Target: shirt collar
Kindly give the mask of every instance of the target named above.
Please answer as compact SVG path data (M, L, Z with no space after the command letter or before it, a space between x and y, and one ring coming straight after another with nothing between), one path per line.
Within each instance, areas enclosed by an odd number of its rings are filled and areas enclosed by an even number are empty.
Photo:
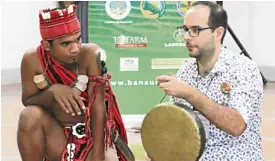
M226 60L227 60L226 55L226 48L227 47L223 46L221 47L221 51L217 61L216 62L213 68L210 73L217 74L215 73L219 73L226 72L226 63L227 65Z
M227 65L226 60L227 60L226 55L226 48L227 47L223 46L221 47L221 51L217 60L213 68L209 74L210 75L217 75L215 74L226 72L226 63ZM194 69L193 67L194 71L193 70L194 74L194 75L198 75L198 65L196 61L194 61Z

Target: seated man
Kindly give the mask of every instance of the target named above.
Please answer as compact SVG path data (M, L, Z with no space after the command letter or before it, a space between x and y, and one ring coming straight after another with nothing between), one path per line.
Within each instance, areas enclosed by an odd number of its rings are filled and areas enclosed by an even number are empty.
M222 7L215 3L210 1L197 1L191 5L184 18L183 26L177 27L182 31L190 57L195 58L191 61L183 64L181 68L177 71L176 77L172 76L163 75L156 78L159 83L160 89L170 96L173 103L181 104L193 110L200 119L204 127L206 139L206 145L202 155L200 161L264 161L262 146L262 138L260 134L261 120L260 112L263 95L263 82L257 64L243 55L236 54L227 49L223 44L224 37L228 26L228 18L227 13Z
M100 62L98 54L101 50L99 46L95 44L90 44L82 45L81 38L80 24L76 16L76 6L72 5L65 9L43 10L39 13L40 23L40 31L42 38L41 45L35 49L27 51L23 57L21 67L22 91L22 102L26 107L20 114L18 129L18 147L23 161L40 161L44 159L52 161L76 161L103 161L104 159L114 161L118 160L122 161L126 160L120 149L114 144L113 138L115 133L127 143L126 131L121 118L114 95L109 85L108 79L111 77L106 73L102 75ZM106 93L104 94L104 84Z

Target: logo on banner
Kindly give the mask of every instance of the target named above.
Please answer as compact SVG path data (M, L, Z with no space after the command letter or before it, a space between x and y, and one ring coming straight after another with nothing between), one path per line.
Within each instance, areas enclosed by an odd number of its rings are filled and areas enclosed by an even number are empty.
M195 1L177 1L177 7L178 13L182 16L184 16L185 15L187 11Z
M105 23L132 23L132 21L119 21L122 20L128 16L131 10L131 5L130 1L107 1L105 4L105 9L108 16L117 21L105 21Z
M184 42L184 30L178 30L178 29L174 31L173 34L174 41L172 42L165 42L164 46L167 47L185 47L186 45Z
M147 47L147 42L148 44L147 38L146 36L142 37L143 36L127 36L121 35L117 37L113 37L114 39L116 49L117 48L142 48Z
M141 1L140 5L140 9L143 15L148 18L155 19L160 18L165 12L166 6L164 1Z
M180 29L176 29L173 34L173 37L176 42L184 42L184 35L185 33L183 29L178 30Z
M120 71L138 71L139 69L139 67L138 58L120 58Z

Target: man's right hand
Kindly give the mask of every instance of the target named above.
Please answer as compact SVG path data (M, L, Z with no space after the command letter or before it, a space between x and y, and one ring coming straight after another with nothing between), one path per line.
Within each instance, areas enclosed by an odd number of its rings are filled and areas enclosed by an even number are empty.
M82 100L80 96L78 95L76 91L69 87L61 84L53 84L49 89L53 94L53 96L55 100L58 104L66 113L70 113L73 116L77 115L75 114L81 115L81 110L85 111L85 105Z

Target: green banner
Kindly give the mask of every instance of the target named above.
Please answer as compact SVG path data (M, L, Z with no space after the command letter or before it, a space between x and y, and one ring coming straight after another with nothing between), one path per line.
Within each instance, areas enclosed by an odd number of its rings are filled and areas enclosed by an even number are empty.
M158 87L154 77L163 74L167 74L174 72L186 61L188 61L189 57L183 41L183 33L180 33L177 29L178 26L182 26L184 15L191 2L162 1L89 1L89 41L98 44L106 51L108 72L112 74L111 83L120 105L121 112L124 114L145 114L153 107L160 102L164 94ZM167 96L164 101L168 100Z

